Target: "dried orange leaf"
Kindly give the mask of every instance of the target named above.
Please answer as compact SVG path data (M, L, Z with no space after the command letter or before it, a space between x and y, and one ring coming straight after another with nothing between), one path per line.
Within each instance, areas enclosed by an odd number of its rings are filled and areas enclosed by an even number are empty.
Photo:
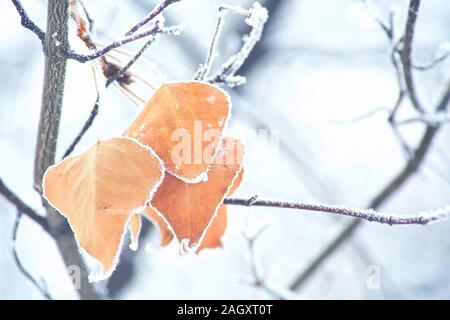
M204 249L208 248L210 249L220 247L223 245L221 239L226 231L228 218L227 215L227 205L221 205L219 209L216 217L213 221L210 226L207 230L202 242L197 251L198 252ZM227 195L230 196L236 192L242 182L244 173L244 169L242 168L239 174L233 183Z
M243 146L237 139L229 138L225 138L222 142L218 155L208 174L208 179L194 184L185 182L170 174L166 174L165 178L155 194L151 202L152 208L158 212L170 226L183 249L190 249L195 250L199 247L207 229L213 221L218 210L225 196L230 190L234 180L237 178L242 167Z
M221 205L218 211L217 216L213 221L207 230L202 242L197 252L199 252L203 249L208 248L215 248L221 246L221 239L227 227L227 205ZM160 246L163 247L168 245L173 240L173 235L164 219L153 209L151 207L147 207L145 211L145 216L158 228L160 235ZM231 196L241 184L243 177L244 169L241 170L238 176L234 181L227 196Z
M219 146L224 128L228 120L231 110L231 105L228 95L221 89L210 84L195 81L163 84L154 94L145 107L137 116L125 132L123 136L131 137L152 148L163 161L167 169L170 173L187 182L198 182L204 177L209 165L213 162Z
M46 171L43 184L44 195L50 204L68 219L79 245L100 263L102 267L102 275L93 277L94 281L107 277L113 270L116 264L124 232L127 224L138 208L143 208L146 202L149 201L154 191L160 183L163 175L161 163L155 154L149 149L128 138L115 138L109 140L98 142L81 155L76 157L68 158L51 167Z
M222 243L221 239L225 232L227 225L227 205L221 205L219 209L215 218L207 230L205 235L200 245L197 250L198 253L204 249L209 248L209 249L214 248L221 247Z

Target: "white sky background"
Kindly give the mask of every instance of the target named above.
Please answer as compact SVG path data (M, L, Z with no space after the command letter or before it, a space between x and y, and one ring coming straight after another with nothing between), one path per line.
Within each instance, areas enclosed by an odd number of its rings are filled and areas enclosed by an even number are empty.
M247 130L256 125L277 130L302 161L301 166L280 148L278 169L275 174L265 172L248 156L245 182L236 195L244 197L259 193L262 198L320 201L363 207L402 167L405 160L383 112L353 125L337 125L331 120L347 120L379 107L393 106L398 91L394 71L388 60L389 46L381 30L355 12L355 0L340 1L324 0L286 0L281 10L264 34L267 55L254 66L238 96L232 95L234 112L228 133L244 138ZM274 286L284 288L350 220L312 213L279 209L231 207L229 211L229 225L222 250L205 251L199 256L179 257L174 246L161 250L156 248L157 232L142 240L139 252L128 254L135 261L136 273L117 298L204 298L219 299L242 298L271 298L265 292L242 284L242 279L251 275L248 253L242 234L248 224L252 230L262 223L271 223L257 243L257 262ZM450 240L448 236L450 220L425 227L400 226L393 227L364 223L350 240L320 268L296 294L296 298L450 298ZM39 112L43 72L43 56L38 39L19 25L19 19L10 1L1 0L0 7L0 72L3 80L0 89L0 175L8 185L33 206L39 209L40 199L32 188L33 155ZM184 22L187 28L183 37L194 48L190 50L177 43L178 38L164 37L144 56L164 73L169 81L191 79L203 56L189 56L192 50L205 54L216 20L215 5L223 3L247 5L247 1L223 1L188 0L169 9L171 23ZM396 213L410 213L440 207L450 203L449 128L444 128L437 137L421 170L383 206L383 210ZM53 296L57 298L75 298L63 265L52 239L24 217L19 236L19 253L25 265L34 275L44 277ZM95 94L91 65L69 62L58 152L60 156L81 127L93 105ZM10 253L12 227L16 210L8 203L0 198L0 298L41 298L40 294L19 272ZM416 31L415 60L424 64L433 58L435 50L442 42L450 41L450 6L446 0L423 1ZM100 115L77 149L77 154L98 139L119 135L134 116L137 108L113 86L102 92ZM85 2L96 20L97 39L104 44L123 34L144 12L130 0L97 0ZM450 75L450 63L446 62L419 77L421 99L434 103ZM226 57L236 49L240 39L234 32L239 19L228 18L220 46L220 57ZM40 26L45 26L45 1L22 0L31 15ZM380 291L367 289L367 268L371 265L380 266L382 283ZM408 1L376 1L383 16L387 15L390 3L398 4L402 29ZM411 125L403 130L411 143L416 142L424 127ZM157 83L165 80L142 66L136 70L149 80ZM72 36L73 48L85 50L79 40ZM246 147L249 155L257 153L255 144ZM125 48L134 52L140 44L131 44ZM152 92L139 89L146 100ZM130 251L125 245L122 252Z

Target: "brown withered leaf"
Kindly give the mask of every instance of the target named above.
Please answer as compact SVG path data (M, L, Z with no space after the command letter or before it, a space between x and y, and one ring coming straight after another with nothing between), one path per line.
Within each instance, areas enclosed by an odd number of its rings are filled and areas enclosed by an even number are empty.
M167 173L162 183L156 192L150 203L153 210L156 210L159 214L158 218L163 217L166 223L169 224L181 246L184 249L197 250L201 245L201 241L205 235L207 228L212 224L226 194L230 192L234 180L239 179L238 177L242 167L243 146L239 140L227 137L222 141L218 156L208 173L208 177L206 181L202 181L194 184L185 182L172 175ZM160 225L161 232L164 237L168 230L163 226L160 219L156 223ZM226 228L219 223L216 229L224 231ZM150 211L149 215L155 215Z
M123 236L128 222L138 208L143 208L161 182L163 175L162 166L159 159L151 150L128 138L115 138L98 142L79 156L68 158L49 168L46 172L43 183L44 195L48 202L67 218L79 244L85 250L102 265L102 274L91 279L98 280L108 276L113 270L116 265Z
M202 242L197 251L198 252L206 248L216 248L221 246L221 239L225 232L227 225L227 205L222 204L219 209L216 217L207 230ZM173 240L173 235L164 219L153 209L150 207L146 207L144 215L158 228L160 235L160 246L163 247L168 245ZM239 187L243 179L244 169L241 170L238 176L234 181L227 196L231 196Z
M163 161L168 171L173 175L187 182L198 182L204 177L209 165L213 162L219 146L223 131L231 112L231 105L228 95L221 89L211 84L195 81L164 84L160 87L124 133L124 136L131 137L152 148Z

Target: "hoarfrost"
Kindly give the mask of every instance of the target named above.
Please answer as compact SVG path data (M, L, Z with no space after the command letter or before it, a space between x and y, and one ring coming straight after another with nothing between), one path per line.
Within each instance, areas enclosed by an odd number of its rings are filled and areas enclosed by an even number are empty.
M239 6L235 7L231 6L223 6L219 7L219 15L217 24L209 50L206 62L200 66L194 77L197 80L206 80L213 83L223 83L231 87L239 86L246 83L245 77L234 75L244 63L256 44L260 39L263 31L264 25L269 17L267 9L262 6L256 1L250 9L246 10ZM229 11L245 16L245 23L252 27L250 33L242 38L242 45L239 51L228 59L221 67L219 71L213 76L209 76L210 71L216 52L217 41L223 27L225 14Z

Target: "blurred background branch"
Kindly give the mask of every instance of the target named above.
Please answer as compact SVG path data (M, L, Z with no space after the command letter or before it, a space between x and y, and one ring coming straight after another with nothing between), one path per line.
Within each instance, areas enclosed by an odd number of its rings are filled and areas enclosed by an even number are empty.
M442 123L428 123L424 121L426 125L426 129L417 147L403 168L369 203L368 208L378 209L397 192L410 178L414 174L419 170L427 154L431 148L433 140L441 127ZM394 45L393 55L399 52L402 58L404 83L407 83L406 88L401 87L402 79L399 80L399 100L394 107L389 119L393 118L403 98L403 93L405 89L414 108L421 112L423 111L421 106L415 93L415 85L411 69L412 64L411 59L411 53L413 46L413 38L416 19L419 13L419 9L420 1L412 0L409 3L408 16L405 29L405 34L401 38L404 45L402 50L397 49L397 45ZM346 242L363 222L362 220L355 220L350 223L328 244L324 248L293 281L290 286L290 290L298 290L332 254ZM450 81L434 109L434 114L439 114L442 112L447 112L450 98ZM393 40L394 31L392 21L389 26L381 24L382 29L385 31L389 39ZM396 70L398 70L398 65L396 65L394 55L392 59ZM395 126L395 122L389 120Z

